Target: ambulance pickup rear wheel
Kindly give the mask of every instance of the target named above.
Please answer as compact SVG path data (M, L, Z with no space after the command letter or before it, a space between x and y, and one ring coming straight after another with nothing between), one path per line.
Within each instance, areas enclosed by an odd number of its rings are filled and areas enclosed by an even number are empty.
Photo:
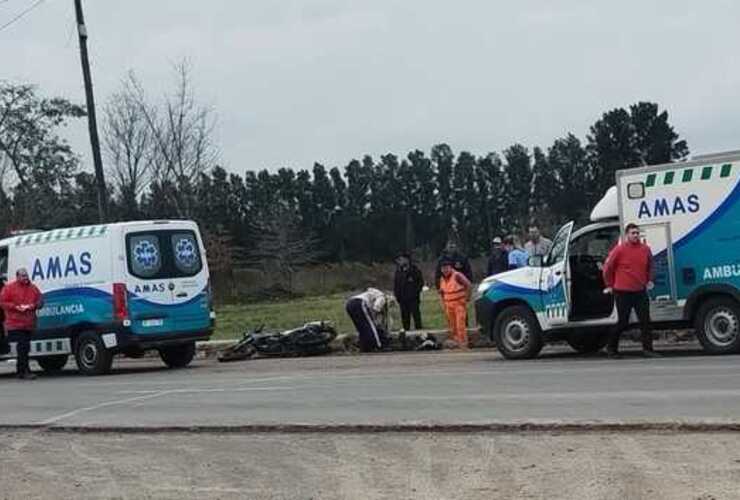
M537 357L543 346L543 336L539 325L535 316L529 308L525 306L518 305L508 307L499 314L494 325L494 340L498 349L506 359L527 359Z
M75 353L75 358L80 372L85 375L100 375L108 373L111 368L113 358L113 354L106 348L100 336L93 332L83 332L77 339Z
M36 359L36 361L43 370L48 373L53 373L61 371L66 365L68 360L68 355L54 355L52 356L46 356Z
M592 333L569 333L566 339L567 343L577 352L581 354L588 354L598 352L607 344L608 338L606 334Z
M195 354L195 342L190 342L188 343L165 347L159 349L160 356L163 362L170 368L182 368L187 366L192 360Z
M708 300L700 307L696 319L696 335L706 352L712 354L723 354L736 353L740 351L740 305L734 300L728 297L716 297Z

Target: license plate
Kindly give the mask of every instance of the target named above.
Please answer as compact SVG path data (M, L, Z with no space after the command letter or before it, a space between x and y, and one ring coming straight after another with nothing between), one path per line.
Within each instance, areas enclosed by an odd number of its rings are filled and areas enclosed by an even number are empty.
M163 320L161 319L148 319L142 321L142 326L145 327L154 327L163 326Z

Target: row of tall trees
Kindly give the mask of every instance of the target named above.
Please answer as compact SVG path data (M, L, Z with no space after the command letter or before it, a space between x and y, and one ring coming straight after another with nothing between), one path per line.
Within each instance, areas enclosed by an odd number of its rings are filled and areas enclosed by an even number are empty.
M196 219L205 231L214 257L230 266L240 261L248 265L280 257L284 268L317 260L387 260L403 249L417 250L421 258L435 254L453 236L472 256L485 253L493 236L520 231L533 219L547 231L568 219L585 220L591 207L613 183L616 169L685 159L689 149L670 124L668 113L655 103L643 102L606 112L590 128L584 141L572 134L557 139L548 147L516 145L480 156L465 151L456 152L447 144L434 145L430 151L414 150L402 156L391 154L353 159L341 167L315 164L309 169L254 170L247 165L218 166L219 150L214 139L215 112L197 101L186 64L178 64L171 93L153 98L134 74L129 74L104 107L103 141L112 217L118 220L179 217ZM44 99L33 86L0 83L0 231L29 227L56 227L95 222L97 216L94 178L80 169L80 159L59 134L60 127L84 116L84 109L63 99Z

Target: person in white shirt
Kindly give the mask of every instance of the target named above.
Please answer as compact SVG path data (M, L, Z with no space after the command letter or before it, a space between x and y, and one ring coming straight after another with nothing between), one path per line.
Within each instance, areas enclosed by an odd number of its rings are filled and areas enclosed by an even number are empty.
M388 299L382 291L374 288L369 288L364 292L350 297L346 304L346 310L358 332L361 351L366 352L382 349L388 342L387 335L383 327L387 313Z
M552 246L552 241L545 237L541 236L539 228L535 225L531 225L528 231L529 235L529 239L525 244L524 249L529 256L543 256L548 255Z

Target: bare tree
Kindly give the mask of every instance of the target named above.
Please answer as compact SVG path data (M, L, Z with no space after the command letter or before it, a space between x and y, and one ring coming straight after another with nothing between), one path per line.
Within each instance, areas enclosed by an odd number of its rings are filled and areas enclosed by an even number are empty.
M197 201L195 186L200 175L209 171L217 162L220 153L213 140L216 120L213 109L198 102L191 82L190 67L187 61L182 61L174 66L176 77L173 93L165 95L162 104L158 106L150 105L142 84L131 74L129 78L139 107L152 135L154 164L153 179L161 185L170 185L176 188L169 190L179 216L192 218Z
M246 262L249 267L258 268L265 272L273 272L286 287L287 291L293 293L293 276L298 269L318 262L322 255L319 246L319 239L315 234L306 232L301 226L296 214L287 209L277 208L270 214L253 224L253 231L257 238L254 247L248 250Z
M103 139L104 153L107 158L107 171L119 194L127 216L135 216L138 212L138 204L141 193L150 183L155 163L154 139L152 131L141 108L134 85L135 77L131 72L123 82L120 90L111 96L104 108Z

